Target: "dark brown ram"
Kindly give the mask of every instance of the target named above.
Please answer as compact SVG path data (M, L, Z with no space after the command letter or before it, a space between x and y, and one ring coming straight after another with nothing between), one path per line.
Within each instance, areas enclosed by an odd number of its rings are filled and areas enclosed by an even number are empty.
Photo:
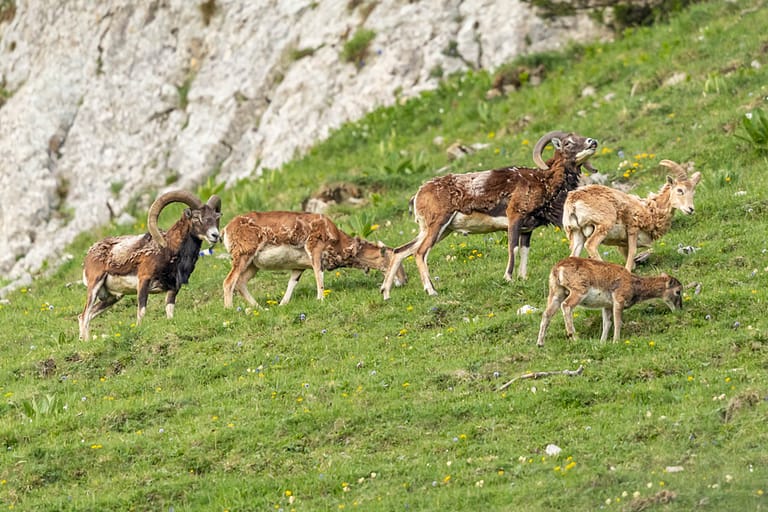
M528 249L533 228L547 224L561 225L562 219L562 207L568 191L577 188L582 164L590 168L587 160L596 152L598 140L555 130L542 136L535 145L532 156L538 168L512 167L462 174L450 174L432 179L421 186L413 199L414 216L419 226L419 234L415 239L396 249L381 289L384 299L388 299L395 275L405 258L413 254L425 292L431 295L437 294L431 281L426 261L428 254L434 245L453 231L468 234L507 231L509 256L504 278L512 281L515 255L519 248L520 263L517 274L522 278L526 278ZM540 153L550 141L555 148L554 154L545 164Z
M221 215L221 199L213 194L205 204L192 193L181 190L164 193L156 199L149 209L147 223L149 233L138 235L129 235L106 238L94 244L89 250L84 260L83 281L87 288L87 296L83 311L79 318L80 339L88 339L90 320L117 302L125 295L136 294L138 298L137 326L145 315L149 293L166 293L166 316L172 319L176 296L183 284L187 283L195 267L203 240L214 244L219 241L219 222ZM158 227L158 219L161 212L166 206L178 201L187 205L179 220L164 233Z

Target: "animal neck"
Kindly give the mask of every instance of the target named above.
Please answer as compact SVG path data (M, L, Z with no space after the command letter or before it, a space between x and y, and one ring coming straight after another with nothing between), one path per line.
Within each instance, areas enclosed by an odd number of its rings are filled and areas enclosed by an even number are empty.
M174 252L178 252L183 246L186 248L196 247L198 249L202 245L202 241L196 237L191 236L191 227L187 222L179 221L174 224L168 231L166 234L167 248Z
M581 171L581 166L565 162L552 158L547 162L549 169L541 172L546 173L543 179L547 192L542 205L530 216L535 224L526 226L524 222L523 228L535 227L545 224L550 224L562 227L563 206L569 191L578 189Z
M556 188L565 181L567 166L561 155L557 154L547 161L548 169L544 171L548 182L549 182L551 187Z
M635 304L648 300L661 297L666 287L667 277L663 276L657 276L645 277L639 276L632 274L632 284L633 294L631 298L624 306L629 307Z
M383 256L382 247L362 239L355 237L354 241L355 251L353 262L354 267L366 270L371 268L379 270L383 272L387 270L387 258Z
M672 216L672 210L670 197L671 193L671 186L665 185L658 194L651 194L644 200L648 213L648 225L646 230L652 239L656 239L668 231L671 226Z

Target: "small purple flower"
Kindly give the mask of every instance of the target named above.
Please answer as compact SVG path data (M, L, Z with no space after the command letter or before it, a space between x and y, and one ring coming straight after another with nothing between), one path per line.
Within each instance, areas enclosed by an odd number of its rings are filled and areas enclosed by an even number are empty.
M299 316L299 321L303 322L304 321L306 320L306 314L304 313L300 313Z

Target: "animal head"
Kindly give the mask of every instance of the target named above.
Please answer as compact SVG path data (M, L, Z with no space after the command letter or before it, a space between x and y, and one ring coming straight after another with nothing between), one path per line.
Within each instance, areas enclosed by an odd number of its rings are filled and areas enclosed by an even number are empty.
M553 131L546 134L539 139L533 149L533 159L539 169L544 170L549 168L542 158L541 154L546 145L551 142L554 147L556 152L559 152L566 161L570 161L579 164L585 163L595 152L599 142L594 138L584 137L574 133L568 133L560 131Z
M357 252L358 260L368 268L373 268L384 273L388 271L390 263L394 254L394 249L385 245L380 241L376 242L372 242L362 239L356 237L359 245ZM396 276L397 282L402 284L406 282L406 274L401 264L397 271Z
M667 184L670 188L670 201L671 207L679 210L685 214L694 214L694 202L695 188L701 178L701 172L695 172L692 176L688 177L686 168L672 160L661 160L660 165L675 171L675 177L667 176Z
M167 241L157 226L160 212L171 203L178 202L186 204L189 208L185 209L182 216L190 225L190 235L203 241L214 243L218 242L220 237L219 230L219 223L221 216L221 199L216 195L212 195L205 204L192 193L182 190L175 190L163 194L156 199L149 209L147 224L149 231L156 243L163 247L167 247Z
M663 294L662 299L664 302L672 311L682 309L682 296L683 286L680 281L675 278L664 273L662 277L666 279L666 287Z
M198 209L193 209L189 208L185 209L185 215L191 222L193 235L202 241L206 241L213 244L218 242L220 239L219 222L221 217L221 201L216 195L210 197L208 202Z

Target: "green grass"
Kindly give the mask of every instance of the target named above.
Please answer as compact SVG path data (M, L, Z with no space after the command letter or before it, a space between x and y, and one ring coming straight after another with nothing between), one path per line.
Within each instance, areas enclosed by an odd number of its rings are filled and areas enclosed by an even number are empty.
M263 308L223 310L221 286L229 260L205 256L178 299L175 319L165 320L161 296L152 296L144 324L135 328L135 298L125 299L92 323L93 341L77 341L77 317L85 297L80 275L84 251L98 237L146 229L142 222L128 229L110 225L80 237L53 277L37 280L0 306L0 395L0 508L37 511L166 510L765 510L768 506L768 321L767 160L742 129L743 114L766 105L766 11L756 0L697 4L664 24L632 31L616 43L582 46L534 58L548 66L546 82L489 102L483 98L493 78L483 73L448 77L438 90L343 127L304 157L222 193L224 220L249 209L294 209L323 182L351 181L369 191L365 208L339 208L330 213L345 230L379 227L369 236L395 246L412 238L415 226L407 212L408 197L444 164L456 172L531 162L531 142L550 129L574 130L601 140L594 165L613 179L633 183L641 196L664 184L660 159L693 160L703 175L693 217L678 216L640 274L668 272L686 283L701 282L701 294L688 290L683 312L670 313L662 303L644 303L626 311L621 343L599 343L600 313L580 310L575 322L580 341L567 342L561 317L553 319L544 349L534 346L540 314L516 315L522 305L544 307L548 269L568 252L562 234L549 226L534 233L528 281L505 282L506 243L503 234L450 237L432 250L430 262L439 297L424 295L412 261L405 261L410 280L385 303L377 292L382 275L345 269L326 273L327 299L319 304L311 276L303 277L289 306L277 307L288 274L262 274L250 283ZM490 143L487 148L450 165L443 149L454 140ZM572 369L584 365L583 375L518 380L501 393L498 386L527 372ZM675 87L661 84L679 70L688 77ZM699 247L693 255L678 255L677 244ZM545 454L548 443L563 448L558 457ZM588 84L597 90L592 98L579 95ZM432 142L438 134L446 139L443 148Z

